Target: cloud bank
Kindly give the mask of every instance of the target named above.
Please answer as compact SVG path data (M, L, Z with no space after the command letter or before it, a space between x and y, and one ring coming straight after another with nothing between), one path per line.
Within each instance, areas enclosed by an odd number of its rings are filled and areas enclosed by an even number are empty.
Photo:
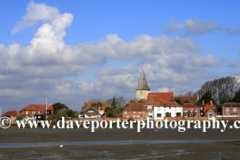
M75 45L67 45L64 41L68 28L72 23L74 19L72 13L66 13L60 14L57 8L48 6L43 3L39 4L34 2L30 2L27 7L27 13L17 25L13 28L12 33L16 33L21 30L42 23L34 35L28 46L21 46L17 42L7 47L3 44L0 44L0 99L3 106L9 106L5 110L15 109L19 110L30 103L43 103L46 96L53 102L61 102L65 103L71 108L79 110L84 101L95 98L107 99L115 96L125 96L127 100L135 98L135 92L141 71L140 65L143 66L149 85L152 91L174 91L182 93L201 85L201 80L212 78L218 76L216 73L206 69L218 67L218 63L215 57L211 55L201 56L197 54L201 51L198 45L189 38L160 36L154 37L146 34L138 35L132 40L125 41L116 34L112 33L106 35L105 39L82 43ZM169 31L174 31L184 28L188 28L189 34L201 34L215 30L221 29L215 21L205 22L198 19L194 21L188 20L183 24L173 25L169 25ZM78 80L88 67L99 67L95 74L97 78L90 81ZM124 67L116 67L100 68L112 60L129 63ZM233 61L228 61L231 67L237 64ZM137 60L137 64L132 62ZM71 79L68 77L76 77Z

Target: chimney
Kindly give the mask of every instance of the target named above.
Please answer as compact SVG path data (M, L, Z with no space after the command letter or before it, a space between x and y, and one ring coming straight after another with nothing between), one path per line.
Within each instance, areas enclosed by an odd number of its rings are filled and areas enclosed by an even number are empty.
M210 106L212 107L212 99L210 102Z
M86 104L86 102L83 103Z
M202 100L202 105L204 105L204 100Z
M91 104L91 100L89 98L88 104Z
M129 105L131 102L132 101L129 101Z
M98 104L98 111L100 115L100 106Z

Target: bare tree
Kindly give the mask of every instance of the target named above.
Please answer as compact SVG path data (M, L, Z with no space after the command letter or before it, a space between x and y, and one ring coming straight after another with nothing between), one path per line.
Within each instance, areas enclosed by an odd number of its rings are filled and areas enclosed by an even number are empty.
M240 85L237 78L236 77L232 77L228 76L229 77L224 77L217 79L216 79L212 81L208 81L204 83L199 91L198 90L198 94L201 98L202 96L202 95L209 91L212 95L214 97L212 97L217 103L217 104L221 105L225 102L231 100L235 94L238 89L239 91Z
M187 92L183 95L186 96L193 96L194 92L192 90Z

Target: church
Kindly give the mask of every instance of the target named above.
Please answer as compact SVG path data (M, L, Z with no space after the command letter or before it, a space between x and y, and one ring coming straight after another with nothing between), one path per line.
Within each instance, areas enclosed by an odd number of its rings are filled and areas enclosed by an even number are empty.
M142 69L138 85L136 89L136 102L134 103L130 103L126 107L123 112L123 118L130 119L145 119L148 117L153 120L163 120L164 118L171 117L181 117L186 116L184 105L183 106L180 104L176 102L176 98L179 99L184 99L194 98L195 101L197 101L197 96L185 97L176 97L175 92L159 92L151 93L147 81L144 71ZM198 114L193 114L201 111L192 103L188 103L192 105L191 106L190 110L187 112L193 113L190 115L196 115Z

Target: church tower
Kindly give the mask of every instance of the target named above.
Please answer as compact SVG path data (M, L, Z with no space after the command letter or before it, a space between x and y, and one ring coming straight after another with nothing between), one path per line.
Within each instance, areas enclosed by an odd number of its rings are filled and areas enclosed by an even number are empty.
M150 89L147 83L147 81L143 70L142 70L138 85L136 89L136 99L137 101L142 100L142 99L147 100L148 93L150 93Z

